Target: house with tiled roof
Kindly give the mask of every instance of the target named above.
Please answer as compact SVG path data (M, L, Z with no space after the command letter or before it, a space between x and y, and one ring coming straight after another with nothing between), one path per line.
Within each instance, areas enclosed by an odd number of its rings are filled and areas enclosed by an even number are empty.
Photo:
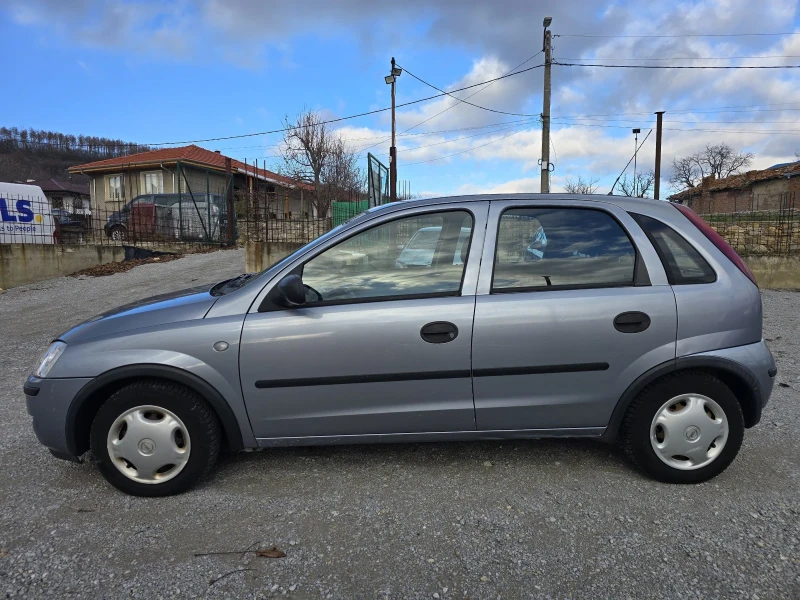
M247 192L257 192L271 199L269 209L274 218L298 218L308 213L309 195L314 187L300 183L256 165L229 158L217 151L208 150L195 145L166 148L102 160L70 167L69 173L88 175L92 208L105 213L119 209L137 197L180 193L192 197L209 194L225 196L231 186L236 197L246 197ZM230 175L225 171L230 160Z
M800 161L778 164L766 169L754 170L720 179L716 179L712 176L704 178L699 185L689 188L671 196L668 200L688 206L700 214L727 213L758 211L777 211L791 206L800 207Z

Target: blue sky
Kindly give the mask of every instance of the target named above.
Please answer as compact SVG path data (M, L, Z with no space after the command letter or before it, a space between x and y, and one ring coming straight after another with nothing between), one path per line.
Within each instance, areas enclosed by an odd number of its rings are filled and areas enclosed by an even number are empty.
M280 128L284 115L294 116L306 106L334 118L389 106L389 87L383 82L392 56L413 73L443 89L454 89L502 75L526 60L525 67L541 64L541 17L553 16L554 57L563 62L592 62L639 65L800 65L800 16L796 0L773 0L760 6L757 22L751 0L616 2L565 0L557 4L516 0L483 2L407 0L393 7L373 0L307 1L301 4L251 0L107 1L7 0L0 9L0 48L4 59L3 125L47 129L154 144L236 135ZM792 159L800 147L800 70L680 70L608 69L554 66L553 73L553 188L559 190L567 178L586 177L607 191L634 151L630 127L642 127L642 138L654 124L653 110L665 110L664 163L721 141L755 154L754 168ZM410 181L413 193L444 194L489 191L538 191L541 130L537 118L496 114L443 98L398 110L398 132L448 109L399 138L399 177ZM499 111L536 115L541 112L542 70L538 69L494 83L469 100ZM339 123L336 127L358 151L372 151L388 163L388 112ZM276 170L279 134L200 144L237 158L263 161ZM436 92L404 73L398 83L398 103L428 96ZM646 170L653 165L654 133L642 148L638 162ZM726 36L732 33L785 34Z

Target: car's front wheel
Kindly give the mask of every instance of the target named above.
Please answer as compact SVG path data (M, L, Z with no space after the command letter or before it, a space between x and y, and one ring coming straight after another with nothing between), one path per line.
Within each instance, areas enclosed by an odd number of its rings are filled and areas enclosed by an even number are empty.
M741 406L733 393L723 382L708 373L691 371L669 375L648 386L634 399L626 414L620 434L620 441L625 452L632 462L654 478L668 483L698 483L711 479L726 469L735 458L742 444L744 432L744 420Z
M99 469L108 482L123 492L139 496L164 496L184 492L210 472L216 461L220 447L220 427L216 414L202 398L192 391L179 385L159 380L144 380L129 384L116 392L102 405L94 420L91 431L91 451Z

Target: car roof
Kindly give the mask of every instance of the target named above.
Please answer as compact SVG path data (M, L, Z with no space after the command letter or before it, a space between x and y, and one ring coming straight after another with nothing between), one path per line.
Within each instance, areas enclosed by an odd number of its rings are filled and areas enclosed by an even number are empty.
M535 193L515 193L513 194L486 194L451 196L408 200L402 200L396 203L386 204L373 208L368 211L373 214L384 210L392 210L401 206L405 208L460 202L523 200L544 204L555 201L564 200L575 200L611 204L616 205L626 210L635 210L640 207L652 206L654 202L669 202L647 198L636 198L624 196L615 196L596 194L583 194L551 193L547 194Z

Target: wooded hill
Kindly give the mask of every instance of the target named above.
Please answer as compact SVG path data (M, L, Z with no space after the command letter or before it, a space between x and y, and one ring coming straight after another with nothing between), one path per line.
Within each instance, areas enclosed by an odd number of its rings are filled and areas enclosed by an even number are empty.
M70 176L67 172L68 167L88 162L148 151L151 147L102 137L66 134L51 131L0 127L0 181L11 182L24 182L30 179L43 179L52 178L64 181L88 182L88 177L77 175Z

